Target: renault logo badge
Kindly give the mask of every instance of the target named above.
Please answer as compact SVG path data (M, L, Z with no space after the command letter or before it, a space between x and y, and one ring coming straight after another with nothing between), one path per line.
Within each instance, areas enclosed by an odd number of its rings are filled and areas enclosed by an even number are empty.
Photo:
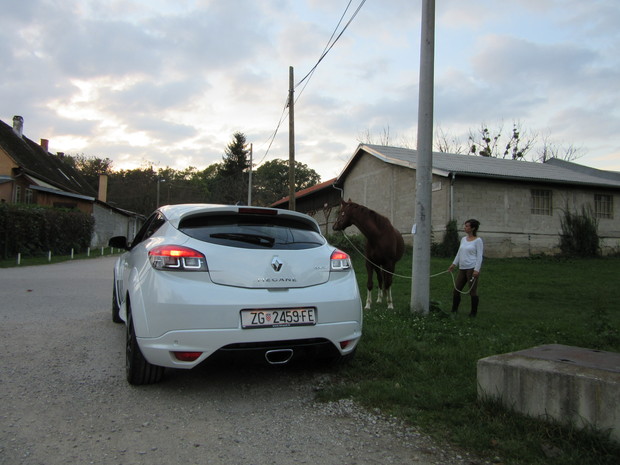
M271 265L274 270L274 271L279 272L281 269L283 265L283 264L279 259L278 257L274 257L271 263Z

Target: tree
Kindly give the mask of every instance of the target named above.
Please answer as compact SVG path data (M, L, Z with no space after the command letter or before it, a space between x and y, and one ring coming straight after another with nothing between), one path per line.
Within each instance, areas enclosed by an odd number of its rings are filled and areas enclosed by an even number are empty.
M535 137L530 138L523 140L519 123L513 123L512 131L508 138L502 138L503 127L501 126L495 131L491 132L487 126L483 123L478 133L470 131L469 138L470 147L469 152L473 154L487 157L504 158L510 158L514 160L524 160L525 155L532 149L535 141Z
M394 144L404 148L415 148L416 144L410 140L405 137L400 137L398 142L393 142L394 138L391 136L390 127L385 125L382 130L382 133L376 136L372 133L370 129L366 129L366 131L358 136L358 142L365 144L390 146L390 145ZM374 139L378 136L378 140Z
M121 170L110 175L108 181L108 203L121 208L144 215L150 214L157 207L157 173L151 165L146 167L129 170Z
M281 159L276 159L263 163L256 171L254 188L256 204L261 205L268 205L280 199L289 195L288 182L288 178L289 162ZM320 175L305 164L295 161L295 192L299 191L320 183Z
M217 180L214 184L213 196L215 201L219 203L232 204L239 202L245 201L247 197L249 161L248 157L249 151L246 147L246 138L244 134L240 132L234 133L232 142L228 144L221 164L218 171Z
M112 174L112 167L113 161L107 157L105 159L93 156L87 156L83 154L76 155L66 155L63 160L82 174L92 188L96 191L98 190L99 176L103 174L108 175Z
M535 161L543 162L543 163L552 158L556 158L568 161L573 161L583 156L583 149L572 144L566 145L558 145L551 141L549 136L543 136L543 146L538 151L538 159Z
M444 131L441 127L437 127L435 134L435 147L438 152L458 154L464 153L466 149L457 137L450 135Z

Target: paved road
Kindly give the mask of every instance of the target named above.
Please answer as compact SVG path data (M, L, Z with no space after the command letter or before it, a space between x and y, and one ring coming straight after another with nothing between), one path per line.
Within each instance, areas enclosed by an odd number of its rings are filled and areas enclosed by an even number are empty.
M320 405L312 399L321 384L329 381L328 374L316 370L292 370L253 366L204 366L191 371L171 371L159 385L134 388L127 384L124 375L124 326L112 323L110 310L113 258L99 258L43 266L0 269L0 464L147 464L151 465L200 464L228 465L299 464L462 464L471 462L435 445L426 438L392 420L364 411L347 401Z

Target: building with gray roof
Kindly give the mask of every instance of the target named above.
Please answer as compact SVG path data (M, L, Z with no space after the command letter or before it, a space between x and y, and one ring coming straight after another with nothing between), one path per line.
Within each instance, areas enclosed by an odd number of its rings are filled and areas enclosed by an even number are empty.
M555 159L540 163L447 153L434 153L432 165L432 220L433 240L440 243L449 220L455 220L460 227L468 218L476 218L481 222L480 235L485 240L485 255L498 257L525 256L544 253L553 254L559 251L561 220L565 212L581 213L585 207L596 218L603 253L620 252L620 173L595 169L574 163ZM362 204L388 217L411 243L415 203L417 151L400 147L360 144L335 181L334 187L341 190L343 198Z

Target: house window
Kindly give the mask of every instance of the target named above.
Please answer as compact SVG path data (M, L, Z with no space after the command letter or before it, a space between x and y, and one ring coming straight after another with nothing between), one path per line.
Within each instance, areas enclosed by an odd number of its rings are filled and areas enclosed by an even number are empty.
M531 213L538 215L552 215L552 190L535 189L531 189Z
M34 191L31 189L26 188L25 191L25 199L24 199L26 204L33 204L34 202Z
M21 203L22 197L22 193L20 184L15 186L14 199L14 203Z
M599 194L595 194L594 198L595 210L595 218L613 219L613 196L609 195Z

